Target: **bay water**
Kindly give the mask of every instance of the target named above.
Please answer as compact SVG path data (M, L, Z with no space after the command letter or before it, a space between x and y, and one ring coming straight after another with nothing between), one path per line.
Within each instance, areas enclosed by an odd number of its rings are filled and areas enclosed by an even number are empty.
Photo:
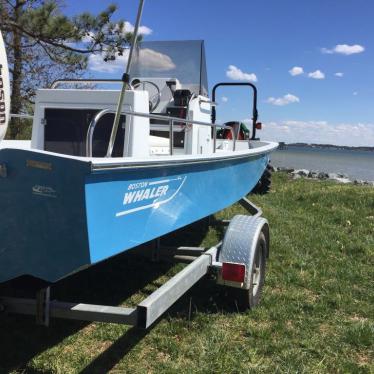
M356 179L368 181L374 181L374 151L368 151L337 149L311 148L301 147L289 147L289 148L273 152L271 156L271 162L273 166L280 167L288 167L298 169L307 169L313 171L318 171L332 173L339 173L346 174L350 180Z

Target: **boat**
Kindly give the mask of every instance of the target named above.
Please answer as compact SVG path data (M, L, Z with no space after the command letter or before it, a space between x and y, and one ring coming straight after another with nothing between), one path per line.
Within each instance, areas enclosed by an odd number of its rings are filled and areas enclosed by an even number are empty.
M258 140L256 134L258 123L256 86L248 82L220 83L214 86L211 98L208 92L206 61L203 40L134 43L132 62L122 81L99 80L93 81L58 81L50 88L37 90L31 142L3 140L9 116L9 99L0 104L6 114L0 133L0 283L26 275L52 283L115 255L150 241L217 212L233 204L250 192L259 180L269 161L269 153L277 148L277 143ZM223 85L245 85L253 92L253 119L250 130L243 132L240 122L216 123L216 91ZM0 40L0 63L2 75L6 69L6 58L4 48ZM8 80L2 79L4 98L9 96ZM116 83L122 85L123 91L115 87ZM230 137L222 137L223 132L230 133Z

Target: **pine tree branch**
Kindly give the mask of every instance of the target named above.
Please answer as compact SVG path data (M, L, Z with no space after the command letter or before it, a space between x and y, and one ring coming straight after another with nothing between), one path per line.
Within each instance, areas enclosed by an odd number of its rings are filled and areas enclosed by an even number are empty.
M96 49L92 47L88 49L84 49L76 48L69 46L63 43L59 43L54 41L51 39L43 38L43 36L42 35L31 32L20 26L20 25L13 21L8 21L7 24L16 28L23 33L32 38L38 41L42 41L47 43L55 47L62 48L68 50L72 52L83 54L88 54L102 50L100 49Z

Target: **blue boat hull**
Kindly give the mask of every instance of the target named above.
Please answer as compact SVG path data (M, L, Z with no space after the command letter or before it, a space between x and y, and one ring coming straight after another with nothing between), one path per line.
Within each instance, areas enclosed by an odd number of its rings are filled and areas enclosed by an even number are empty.
M4 149L0 151L0 164L6 165L6 175L0 179L0 283L26 274L52 282L97 262L180 228L229 206L251 191L261 176L268 162L268 154L243 156L239 158L229 158L184 164L180 163L161 166L113 168L94 171L90 162L26 150Z

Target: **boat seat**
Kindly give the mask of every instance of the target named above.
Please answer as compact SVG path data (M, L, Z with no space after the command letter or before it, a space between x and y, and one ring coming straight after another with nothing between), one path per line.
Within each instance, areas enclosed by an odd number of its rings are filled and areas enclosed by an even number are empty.
M188 104L192 95L191 91L187 89L179 89L174 92L173 97L173 104L168 106L166 109L166 113L159 113L158 115L170 116L179 118L183 119L187 118ZM173 143L175 148L184 148L184 134L185 122L174 122L175 129ZM169 123L166 119L165 121L151 119L150 124L165 125L165 131L155 130L151 130L151 135L154 136L166 138L169 138Z
M174 106L179 107L187 107L191 98L192 94L190 90L186 89L178 89L177 91L176 89L173 95L174 102Z
M192 95L191 91L187 89L179 89L174 92L173 97L173 105L168 106L166 110L167 115L171 116L185 119L187 116L188 105ZM185 125L185 123L183 122L177 122L174 124L179 125Z

